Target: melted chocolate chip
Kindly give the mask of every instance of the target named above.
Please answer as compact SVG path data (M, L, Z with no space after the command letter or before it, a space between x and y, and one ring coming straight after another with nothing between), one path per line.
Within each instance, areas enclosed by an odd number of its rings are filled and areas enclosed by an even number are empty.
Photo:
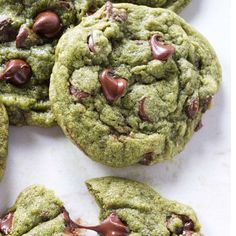
M12 41L14 41L17 35L18 31L17 29L12 26L12 20L10 19L6 19L1 21L0 22L0 43Z
M150 165L154 158L154 153L151 152L146 154L142 157L142 159L139 163L139 164L148 166L149 165Z
M66 208L62 208L62 210L66 226L65 232L70 234L76 231L76 229L85 229L94 231L104 236L128 236L130 232L128 227L120 220L116 213L111 213L108 218L103 221L100 225L94 226L84 226L76 223L72 221L70 217L68 212L64 209Z
M121 97L128 86L128 82L124 79L114 74L111 69L105 69L100 75L100 81L102 88L103 93L106 98L108 101L109 102L114 102L118 100Z
M210 107L213 97L214 96L207 96L205 100L204 101L203 108L202 112L205 113Z
M144 105L146 98L147 97L143 97L139 102L138 104L139 112L139 117L144 121L145 121L149 122L150 120L146 113L145 112Z
M23 47L25 41L29 35L29 33L27 29L25 28L21 28L19 31L19 32L16 38L16 47L19 48Z
M90 96L90 93L89 93L82 91L78 91L72 84L69 89L71 95L73 95L76 99L77 101L81 101L81 100Z
M93 35L93 33L91 33L88 37L88 46L90 51L94 53L96 53L95 45Z
M30 79L31 75L31 71L30 67L25 61L18 59L13 59L15 60L10 60L10 61L6 63L5 69L3 73L1 74L0 75L0 80L4 80L7 82L12 84L16 86L20 86L26 84Z
M53 38L57 36L61 30L62 27L59 16L55 13L51 11L45 11L39 14L38 14L36 18L32 29L33 31L34 32L42 35L48 38Z
M203 127L202 121L199 121L199 122L195 128L194 131L197 132Z
M195 118L199 110L199 99L197 96L195 99L194 97L186 107L186 113L188 117L188 118L192 119Z
M14 213L9 213L2 219L0 219L0 232L4 234L5 235L6 235L10 234L12 226L13 219L14 215Z
M175 52L175 48L172 46L164 43L162 37L158 35L153 35L150 40L150 42L153 58L157 60L164 61L165 61L172 56Z

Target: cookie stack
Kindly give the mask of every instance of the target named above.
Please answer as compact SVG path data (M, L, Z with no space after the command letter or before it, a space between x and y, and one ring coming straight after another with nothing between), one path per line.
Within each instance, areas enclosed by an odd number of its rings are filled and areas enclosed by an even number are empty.
M8 123L19 126L28 125L35 125L43 127L50 127L57 124L61 127L66 136L94 161L116 168L129 166L137 164L152 165L161 161L170 159L183 150L192 135L202 127L201 117L211 106L213 97L219 88L221 80L221 68L215 52L207 40L173 11L179 12L190 0L131 0L127 1L117 0L113 2L102 0L36 0L6 1L0 0L0 154L0 179L2 178L6 163L7 149ZM130 211L118 212L119 217L129 226L130 235L198 235L199 229L195 216L187 212L178 212L178 204L167 214L159 211L155 204L159 204L160 199L152 206L146 206L142 209L152 209L153 224L157 226L160 217L160 231L153 227L137 221L142 210L135 202L130 204ZM53 235L34 233L34 229L41 221L36 220L24 233L14 233L9 235ZM117 186L129 185L129 181L118 180ZM113 207L102 213L102 219L107 218ZM116 185L116 180L111 178L108 183ZM186 222L190 225L186 233ZM55 216L63 214L61 210ZM143 219L148 219L143 212ZM24 234L32 230L32 234ZM60 223L64 218L59 217ZM61 235L59 230L57 235Z

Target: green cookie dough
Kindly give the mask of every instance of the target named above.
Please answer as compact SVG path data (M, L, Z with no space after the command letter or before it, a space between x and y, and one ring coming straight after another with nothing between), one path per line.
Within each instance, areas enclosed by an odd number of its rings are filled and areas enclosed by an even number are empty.
M90 192L95 198L101 210L100 215L102 221L114 211L118 216L130 229L130 236L167 236L171 235L173 236L182 235L201 236L200 229L200 225L194 211L190 207L177 202L168 200L162 197L150 187L144 184L131 180L114 177L106 177L102 178L98 178L87 181L87 186Z
M2 179L5 171L6 163L6 162L8 150L7 145L8 147L8 117L5 109L3 105L0 104L0 182Z
M0 219L0 231L2 235L17 236L59 236L70 235L70 228L67 224L64 215L64 210L63 203L55 196L53 191L49 190L42 186L38 185L33 185L24 190L18 197L13 207L9 209L7 215L6 213L5 218Z
M112 167L124 167L139 163L147 165L151 165L164 160L170 159L183 150L186 144L191 138L194 132L200 128L202 115L210 106L212 98L219 88L221 77L221 68L216 55L213 49L205 38L176 14L171 11L159 8L152 8L123 3L110 5L102 8L93 15L83 19L80 25L66 32L59 41L56 51L56 61L51 78L50 91L50 99L55 117L66 135L91 158L96 161ZM157 37L151 45L149 40Z
M41 34L37 34L33 32L32 28L34 24L36 16L42 12L49 11L56 13L60 20L61 26L61 31L66 29L76 22L76 13L72 1L54 0L23 0L19 1L11 0L0 0L0 74L4 72L7 62L13 59L21 59L28 63L31 69L31 77L29 82L22 86L16 86L0 79L0 101L5 105L9 115L9 119L11 124L20 126L25 125L38 125L44 127L49 127L55 124L55 120L50 108L48 93L49 82L52 69L54 62L54 56L55 46L60 35L50 38L45 37ZM25 40L18 38L24 38L24 30L28 35Z
M178 12L179 12L192 0L151 0L153 1L147 0L114 0L110 2L117 3L130 3L140 5L145 5L151 7L159 7L166 8L173 11ZM99 8L103 6L107 1L108 0L75 0L75 7L77 11L77 15L78 19L82 19L84 16L92 14Z

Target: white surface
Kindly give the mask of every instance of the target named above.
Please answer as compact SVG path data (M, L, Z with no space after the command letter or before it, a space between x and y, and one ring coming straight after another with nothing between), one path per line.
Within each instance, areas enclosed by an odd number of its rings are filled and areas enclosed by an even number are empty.
M192 4L187 7L182 14L184 18L206 36L213 45L221 61L223 69L223 84L214 101L215 107L205 115L204 121L205 127L195 135L191 142L187 145L186 150L173 161L169 161L152 167L136 167L121 169L112 169L93 162L86 157L69 141L63 135L59 128L44 129L29 127L19 128L11 127L10 132L9 156L6 176L0 186L0 212L11 206L19 192L29 185L37 183L45 185L50 188L54 189L58 196L62 198L73 217L81 217L85 223L95 224L98 219L98 209L94 201L89 195L83 182L90 178L111 175L124 176L145 182L151 185L164 196L191 205L196 211L202 224L202 231L207 236L216 236L229 235L230 207L230 108L230 21L229 14L230 8L229 0L222 1L216 0L193 0Z

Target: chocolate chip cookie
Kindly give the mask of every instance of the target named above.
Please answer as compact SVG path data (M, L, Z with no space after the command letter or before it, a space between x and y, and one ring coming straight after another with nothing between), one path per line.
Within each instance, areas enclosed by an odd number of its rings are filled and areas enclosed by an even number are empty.
M56 52L56 61L51 78L50 97L54 114L65 134L93 160L114 167L123 167L138 163L149 165L171 158L183 150L186 144L195 132L202 127L201 119L203 114L210 108L212 99L219 87L221 79L221 68L215 53L206 39L177 15L171 11L159 8L157 9L129 4L108 4L93 15L83 19L80 25L68 31L60 40Z
M8 117L5 109L3 105L1 103L0 106L0 181L2 180L4 173L6 165L7 154L8 132Z
M55 236L78 235L76 234L71 234L76 230L73 226L73 221L70 219L69 214L64 207L62 201L55 196L53 192L40 185L33 185L24 190L18 197L13 207L9 209L7 213L0 218L0 235L23 236Z
M147 0L114 0L110 2L117 3L130 3L140 5L145 5L151 7L159 7L166 8L173 11L178 12L179 12L192 0L151 0L153 1ZM107 1L108 0L75 0L75 5L77 12L78 19L82 19L82 17L90 15L94 13L98 9L104 5Z
M199 223L195 213L190 207L177 202L168 200L162 197L150 187L144 184L131 180L113 177L102 178L94 179L87 181L87 185L90 192L95 198L101 210L100 215L101 220L111 217L117 222L112 225L119 225L119 229L116 227L116 231L122 233L116 235L123 235L138 236L136 235L149 236L151 235L156 236L178 235L183 236L201 236ZM106 234L110 236L114 234Z
M48 89L50 76L54 62L54 52L56 43L63 31L76 21L76 13L72 1L56 0L49 1L45 0L25 0L17 1L13 0L7 1L0 0L0 101L5 105L9 115L10 123L16 125L37 125L45 127L51 126L56 122L50 109L50 105L48 97Z

